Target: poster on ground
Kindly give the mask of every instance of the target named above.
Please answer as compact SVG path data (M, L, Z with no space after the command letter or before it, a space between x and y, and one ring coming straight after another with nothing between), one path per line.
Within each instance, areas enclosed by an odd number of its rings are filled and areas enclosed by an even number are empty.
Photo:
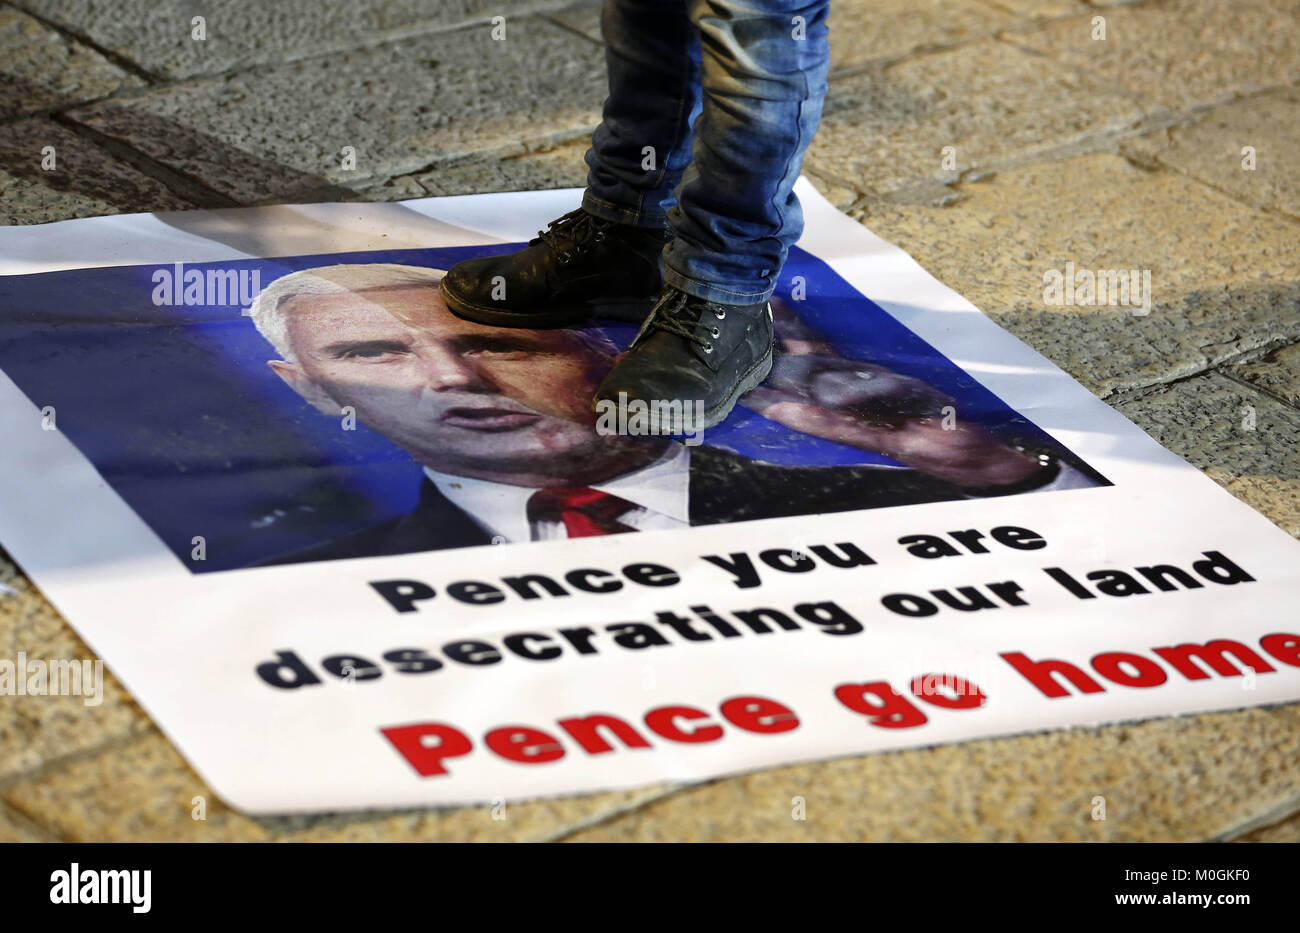
M635 332L637 321L611 311L580 327L530 330L481 327L450 315L437 292L441 272L462 259L511 251L578 202L578 190L94 218L0 232L0 542L217 792L237 809L257 813L475 803L699 779L796 762L1028 731L1300 700L1300 544L1193 469L801 181L807 231L790 256L772 305L779 351L770 378L717 427L657 436L645 411L593 412L591 393ZM0 662L0 694L13 694L30 671Z

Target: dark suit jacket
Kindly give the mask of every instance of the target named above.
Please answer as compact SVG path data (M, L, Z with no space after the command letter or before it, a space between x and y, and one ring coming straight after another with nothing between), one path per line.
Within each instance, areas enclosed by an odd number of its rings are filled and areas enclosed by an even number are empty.
M870 466L792 467L767 464L718 448L699 446L691 450L688 493L691 525L726 523L785 516L856 510L958 499L972 492L911 469ZM444 497L427 477L422 482L418 505L411 513L324 543L258 562L258 566L320 560L396 554L487 544L492 540L471 517ZM1025 483L997 490L995 495L1026 491ZM1033 480L1028 489L1051 480L1051 475Z

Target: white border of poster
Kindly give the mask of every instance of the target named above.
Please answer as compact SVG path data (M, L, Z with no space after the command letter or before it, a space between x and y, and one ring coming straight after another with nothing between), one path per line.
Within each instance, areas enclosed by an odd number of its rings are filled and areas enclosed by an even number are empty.
M40 405L0 374L0 541L217 793L241 811L259 813L462 804L697 780L789 763L1055 728L1300 700L1300 642L1266 638L1300 630L1300 544L1161 446L892 246L840 213L801 179L807 231L798 244L1112 482L1112 486L590 538L192 574L61 433L42 429ZM395 204L332 204L195 212L179 227L146 213L0 230L0 275L90 267L250 258L226 243L256 229L261 256L518 242L577 204L577 190L422 199ZM404 645L436 648L463 638L497 644L507 634L641 619L702 604L724 613L756 606L789 608L811 600L833 600L861 622L865 631L843 638L812 629L639 651L612 650L540 663L513 656L487 666L448 663L436 672L276 691L254 675L255 667L289 648L319 672L319 659L346 652L373 659ZM449 583L593 567L611 571L645 561L670 567L680 579L672 585L478 606L446 598ZM1167 564L1187 568L1216 551L1253 579L1135 596L1080 598L1043 572L1057 566L1082 582L1090 571ZM875 558L873 566L791 573L761 565L762 586L744 589L705 556L789 547L852 542ZM881 596L1009 581L1021 583L1028 606L911 618L882 609ZM1011 526L1033 529L1046 543L1035 551L1000 546L941 560L917 559L897 542L903 536ZM440 758L443 773L421 775L379 730L429 722L453 725L473 749ZM1268 665L1224 674L1202 663L1197 677L1155 649L1219 639L1239 641ZM621 717L648 739L644 746L588 750L556 726L561 719L599 714ZM1087 693L1060 676L1065 696L1048 696L1002 656L1067 661L1104 689ZM488 748L487 734L516 727L557 736L563 755L521 762ZM427 581L440 595L415 612L395 613L369 583L398 578ZM943 674L980 687L980 705L909 692L915 677ZM646 712L675 706L704 712L674 720L683 734L705 729L709 740L679 741L646 730ZM885 716L881 691L846 696L866 684L887 684L898 694L898 716ZM723 704L738 697L763 697L774 706L727 716Z

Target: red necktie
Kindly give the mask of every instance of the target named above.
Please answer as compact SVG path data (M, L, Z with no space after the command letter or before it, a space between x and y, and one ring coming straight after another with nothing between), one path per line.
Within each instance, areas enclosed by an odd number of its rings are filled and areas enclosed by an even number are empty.
M527 513L530 521L562 521L570 538L614 534L637 530L616 520L619 515L638 507L634 503L611 494L586 487L558 487L538 490L530 498L527 505Z

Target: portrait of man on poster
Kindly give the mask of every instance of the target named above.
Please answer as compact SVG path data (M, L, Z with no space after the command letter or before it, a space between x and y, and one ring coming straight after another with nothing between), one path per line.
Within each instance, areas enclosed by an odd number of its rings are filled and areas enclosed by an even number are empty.
M278 355L267 363L285 384L325 416L354 413L357 420L409 453L424 470L417 507L407 515L260 562L270 564L392 554L487 544L591 536L1102 485L1062 452L1023 449L955 416L954 401L916 378L842 357L779 301L773 302L779 346L773 373L741 404L794 431L890 457L902 465L778 466L703 443L608 431L592 408L592 394L618 357L618 348L596 329L505 329L465 321L449 313L439 293L440 269L379 263L327 266L288 274L264 288L253 303L250 318Z

